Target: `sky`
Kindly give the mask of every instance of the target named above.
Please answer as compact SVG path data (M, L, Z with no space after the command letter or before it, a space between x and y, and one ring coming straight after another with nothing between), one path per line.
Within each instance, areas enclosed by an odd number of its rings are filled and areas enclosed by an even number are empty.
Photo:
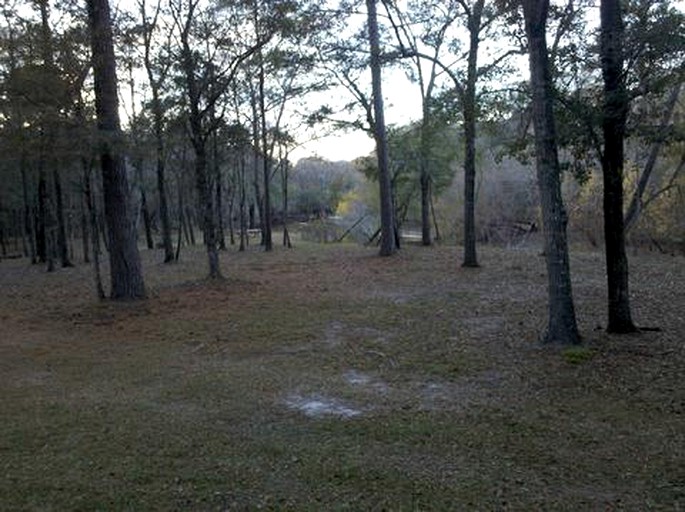
M311 156L318 156L333 161L345 160L349 161L361 156L366 156L374 150L374 141L368 134L360 130L356 131L346 131L340 130L335 133L327 136L313 139L311 134L307 142L307 135L301 138L304 142L292 151L290 157L294 161ZM395 124L400 125L419 119L421 114L420 97L420 92L417 85L413 84L408 80L403 71L397 69L383 70L383 90L386 124L391 125ZM338 89L333 89L330 95L340 95L341 102L348 102L352 96L342 87ZM368 78L370 83L370 71Z

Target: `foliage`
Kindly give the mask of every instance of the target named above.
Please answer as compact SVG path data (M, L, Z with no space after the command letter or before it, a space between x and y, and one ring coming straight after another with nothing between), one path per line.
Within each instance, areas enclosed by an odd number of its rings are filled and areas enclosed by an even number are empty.
M294 167L291 178L291 193L293 200L295 213L306 216L323 217L336 213L341 202L358 185L360 178L355 172L350 164L346 162L331 162L321 158L312 157L300 160Z
M439 197L453 181L456 172L457 142L454 128L449 125L429 125L423 135L428 138L427 148L422 148L421 123L414 123L406 126L389 128L388 135L391 176L394 191L396 208L401 211L411 210L415 212L419 189L422 163L426 162L434 196ZM358 159L355 163L356 168L372 181L377 180L377 166L374 155Z

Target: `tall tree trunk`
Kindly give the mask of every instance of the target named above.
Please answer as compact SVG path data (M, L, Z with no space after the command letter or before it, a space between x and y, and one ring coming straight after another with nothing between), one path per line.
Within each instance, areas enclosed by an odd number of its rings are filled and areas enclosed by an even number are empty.
M90 263L90 235L89 235L91 227L89 221L88 203L86 197L86 190L90 191L90 185L85 181L90 179L89 172L86 166L85 157L82 162L83 173L82 182L82 197L80 203L80 214L82 246L83 260L84 263Z
M164 250L164 263L172 263L175 259L172 238L172 232L166 187L165 151L164 130L164 112L160 94L160 89L169 67L164 67L159 77L155 77L155 68L151 51L153 32L156 25L161 4L157 2L157 9L153 17L152 26L147 22L145 2L138 2L143 20L144 63L150 87L152 99L151 104L153 128L155 140L156 172L156 182L159 204L159 209L162 239L162 246Z
M46 228L47 222L47 204L48 200L47 193L47 182L45 174L43 158L41 157L39 162L38 185L37 197L38 203L37 207L36 228L35 230L36 234L37 258L39 263L45 263L48 261L47 238Z
M289 200L288 193L289 165L288 157L289 158L287 150L284 159L281 159L282 165L281 169L282 183L282 193L283 225L283 247L292 248L292 245L288 229L288 210L289 206L288 201Z
M146 194L141 183L140 195L141 193L141 204L140 206L143 219L143 222L146 240L146 245L149 250L154 249L154 242L152 234L151 218L147 203Z
M222 181L222 174L219 159L219 150L216 130L212 135L212 163L215 179L215 190L216 210L218 246L220 250L226 250L224 220L224 215Z
M217 279L222 277L220 272L216 233L216 227L214 211L214 202L208 169L207 140L208 134L203 126L204 114L201 107L202 95L196 74L197 70L190 38L190 32L196 3L190 2L187 17L182 28L181 36L182 50L181 48L182 65L185 78L186 93L188 105L188 121L191 141L195 155L195 180L201 214L201 225L208 262L208 278Z
M170 263L174 261L174 253L172 241L171 226L166 187L166 171L165 166L164 143L161 112L161 106L158 105L153 112L156 153L156 172L157 188L159 203L161 228L162 232L162 243L164 251L164 263ZM156 101L159 102L159 97Z
M68 252L66 226L64 212L63 196L60 173L56 167L53 171L53 176L56 204L57 236L57 247L62 267L72 267L73 265L70 260Z
M263 173L263 225L264 245L265 251L270 252L273 248L272 233L272 221L270 185L271 169L271 161L268 149L266 118L265 78L263 53L260 48L258 53L259 67L259 116L261 124L261 148L263 155L262 169Z
M422 237L422 245L429 246L432 244L430 215L430 176L426 168L426 163L423 161L422 166L420 179L421 197L421 215Z
M103 181L103 191L110 246L109 251L111 282L111 299L139 299L145 297L145 289L129 197L129 187L124 160L120 153L121 136L118 109L117 82L109 7L108 0L88 0L88 12L92 53L97 124L101 139L101 162Z
M204 144L203 142L195 146L195 175L199 201L202 212L202 227L205 245L207 253L209 274L209 279L216 279L222 277L219 266L219 260L216 236L216 228L214 210L214 203L207 174L207 161Z
M389 168L387 140L383 102L379 35L377 19L376 0L366 0L368 15L368 32L371 55L372 87L373 91L374 121L374 129L379 175L381 222L381 239L380 256L389 256L395 253L397 249L397 245L392 196L392 189Z
M604 83L603 123L604 151L602 159L604 224L608 293L608 332L624 333L637 331L631 317L629 297L628 264L625 248L625 235L623 211L623 180L624 140L629 101L626 90L623 69L623 25L620 0L601 0L600 7L601 29L601 60Z
M151 221L144 184L144 178L143 171L144 163L142 157L137 157L134 162L134 166L140 194L140 213L143 219L143 224L147 248L150 250L154 249L154 241L152 235L152 230Z
M246 175L246 169L244 149L241 148L241 155L239 165L239 224L240 234L239 251L243 252L246 248L247 240L248 218L246 200L247 190Z
M441 236L436 216L434 203L432 191L429 195L430 208L432 220L435 232L435 241L441 241Z
M226 250L225 233L224 218L223 195L221 179L221 173L217 169L216 182L216 198L217 220L217 233L219 249L222 250Z
M84 185L84 198L89 215L91 234L94 271L94 280L96 291L96 296L101 300L105 298L105 294L101 276L100 257L100 248L98 230L99 232L97 214L94 202L91 184L91 178L90 165L84 161L83 163L84 171L83 183Z
M567 218L561 195L560 176L553 108L553 96L546 38L546 23L549 6L549 0L522 0L529 51L533 115L535 139L537 174L542 210L545 251L548 279L548 325L542 340L547 343L576 344L580 342L576 321L572 294L566 230Z
M175 261L178 261L180 256L180 252L185 225L184 218L184 203L180 177L178 180L178 236L176 249L175 256ZM187 243L190 243L187 232L185 234Z
M21 176L22 182L22 192L24 207L24 224L27 237L29 241L31 263L34 264L37 262L36 246L36 241L34 236L34 232L32 218L32 208L29 200L28 183L25 154L22 152L20 163Z
M476 101L477 63L482 13L484 5L484 0L477 0L474 4L468 19L468 26L470 41L467 69L467 77L464 89L463 105L465 158L464 163L464 252L463 267L478 267L476 246L475 205L476 146Z
M259 220L261 232L262 244L265 242L265 235L264 212L263 208L264 202L260 187L259 147L261 142L260 131L260 123L257 93L252 86L251 91L252 123L252 129L253 148L252 146L254 200L256 204L259 216ZM251 203L250 218L250 229L255 229L255 205Z

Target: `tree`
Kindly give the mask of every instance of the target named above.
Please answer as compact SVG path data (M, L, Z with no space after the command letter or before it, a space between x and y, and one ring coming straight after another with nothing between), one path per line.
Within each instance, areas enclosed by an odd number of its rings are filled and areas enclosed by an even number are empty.
M160 55L153 55L153 49L154 37L158 26L161 9L161 0L158 0L151 15L148 15L146 0L139 0L138 4L140 12L141 27L144 49L144 65L152 95L150 108L152 112L153 129L155 142L156 166L156 176L162 234L162 243L164 251L164 263L174 262L174 254L171 237L171 228L166 187L166 149L164 137L164 112L162 96L162 87L168 75L171 65L171 60L168 55L168 42L160 51Z
M577 327L572 292L570 270L566 232L567 218L561 195L560 174L553 106L553 92L546 36L546 24L549 8L549 0L522 0L526 34L528 42L533 119L535 134L536 162L539 188L542 210L544 243L548 280L548 323L542 342L562 344L576 344L580 342L580 337Z
M220 5L202 11L199 0L178 0L172 4L172 13L181 44L179 56L184 92L189 135L195 156L195 179L202 215L202 225L208 258L210 278L221 278L218 259L217 232L211 181L208 171L208 141L223 121L222 116L217 114L217 104L232 85L240 68L247 59L256 54L267 44L274 34L273 28L258 33L244 32L238 39L230 32L236 28L228 24L233 20L249 16L252 11L249 6L235 5Z
M467 26L469 33L469 47L467 67L467 76L463 90L462 107L464 118L464 135L465 149L464 172L464 257L462 267L479 267L476 252L475 212L475 199L476 115L476 85L478 74L477 64L484 5L484 0L476 0L471 7L464 1L460 2L467 17Z
M564 10L555 42L557 93L560 107L558 113L563 116L561 140L569 159L568 165L580 178L580 183L596 183L587 177L597 165L601 168L608 291L608 332L631 332L636 329L631 318L628 285L628 263L625 251L625 232L637 220L643 195L663 145L678 139L669 123L675 107L683 77L683 56L685 52L685 26L683 14L670 6L668 1L633 0L624 2L610 0L601 2L599 44L585 28L586 11L570 1ZM629 162L630 167L643 166L625 216L623 212L625 154L625 145L638 149L638 157ZM567 44L561 44L562 35L569 35Z
M475 203L476 151L477 123L482 99L478 89L479 83L494 73L502 73L506 70L505 61L513 53L520 53L519 49L507 49L497 54L489 64L479 66L479 53L481 44L497 24L498 19L503 16L498 3L487 3L483 0L453 0L446 6L441 2L426 6L419 3L417 20L404 21L404 16L396 2L385 0L395 32L401 56L412 58L420 71L422 60L433 63L433 74L436 66L450 79L454 88L463 120L464 140L464 251L462 267L477 267ZM448 40L448 32L458 20L464 20L468 49L453 63L445 64L445 56L441 56L441 47L449 47L452 54L462 44L458 37ZM427 24L426 34L419 40L411 35L411 30L407 27L418 23ZM454 64L465 57L466 63L465 70L454 71ZM424 220L424 243L426 229ZM427 210L423 217L427 220ZM421 46L430 48L424 51Z
M108 231L111 286L111 298L120 300L145 298L145 288L129 197L129 187L121 145L122 141L118 109L117 80L109 5L107 0L88 0L88 13L91 43L97 123L100 136L100 156L106 219Z
M608 332L624 333L637 331L631 317L629 294L628 264L625 248L625 237L623 207L623 183L624 141L629 104L623 66L623 24L620 0L602 0L600 5L601 35L600 39L602 72L604 84L603 118L602 123L604 143L604 149L601 161L604 187L603 199L605 244L608 291Z
M397 235L395 228L390 175L388 164L388 151L382 92L381 61L378 26L377 19L376 0L366 0L368 12L368 33L371 56L372 85L373 93L374 131L378 163L381 213L381 239L380 256L391 256L397 249Z

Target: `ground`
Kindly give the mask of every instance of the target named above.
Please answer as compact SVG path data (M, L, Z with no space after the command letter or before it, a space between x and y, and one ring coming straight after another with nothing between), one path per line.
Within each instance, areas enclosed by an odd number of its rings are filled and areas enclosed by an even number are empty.
M637 324L661 329L622 337L606 335L603 255L596 252L573 251L573 285L584 346L568 350L538 343L546 319L544 262L536 249L480 249L480 269L462 269L458 247L408 247L392 258L379 258L375 249L348 245L298 245L293 250L226 252L220 257L225 281L204 281L205 261L201 250L184 252L180 264L163 266L159 252L143 253L149 297L145 302L100 303L94 298L92 270L85 265L50 273L23 260L0 261L0 493L2 510L624 510L685 510L685 259L649 253L631 256L633 308Z

